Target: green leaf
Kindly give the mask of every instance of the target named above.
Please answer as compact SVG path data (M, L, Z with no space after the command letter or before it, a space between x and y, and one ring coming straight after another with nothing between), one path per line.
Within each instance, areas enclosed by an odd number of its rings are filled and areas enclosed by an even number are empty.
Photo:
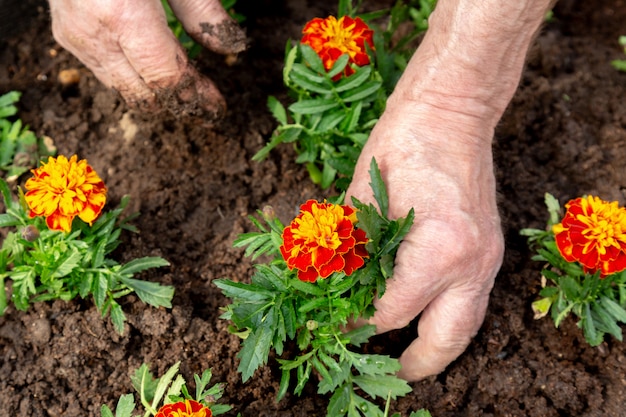
M289 110L294 113L301 114L314 114L321 113L328 110L339 107L341 103L339 103L333 99L325 98L316 98L314 99L302 100L294 103L289 106Z
M333 66L328 72L328 78L332 79L334 77L342 72L348 64L349 58L350 60L349 54L343 54L337 59L333 65Z
M154 393L154 397L151 404L152 408L157 409L159 408L159 404L172 380L179 370L180 362L176 362L173 366L169 368L167 372L159 379Z
M584 336L588 343L592 346L598 346L603 340L603 336L601 332L598 332L591 314L591 310L589 304L585 304L583 307L583 314L581 318Z
M370 66L365 66L357 69L355 73L348 77L341 80L336 84L335 89L337 93L353 89L362 85L365 81L370 76L372 69Z
M124 329L124 323L126 319L125 315L121 307L118 303L111 299L110 304L110 310L111 320L116 330L120 334L122 334Z
M368 341L370 337L374 336L376 333L376 325L364 325L348 332L343 335L348 338L353 345L358 346Z
M113 413L107 405L102 405L101 408L101 417L114 417Z
M132 394L123 394L119 399L116 408L116 412L115 417L128 417L132 416L135 406L134 398Z
M404 396L413 390L406 381L399 378L394 375L358 375L353 377L353 381L364 391L373 398L380 397L385 398L389 396L394 400L399 396Z
M563 291L567 299L571 301L575 301L579 299L581 289L579 284L571 276L565 276L560 279L559 284Z
M293 71L290 75L293 82L297 85L310 92L321 94L329 94L331 91L331 87L319 82L314 81L313 77L307 76L295 71ZM321 78L323 82L327 80L323 77L315 76L315 79ZM294 65L294 69L296 68Z
M144 258L135 259L122 266L118 272L121 275L128 275L132 276L138 272L152 268L162 267L171 265L166 260L160 257L142 257Z
M308 45L300 43L299 47L305 62L315 71L321 74L325 74L326 72L324 65L321 59L317 53Z
M172 396L180 396L182 389L186 382L182 375L177 375L175 379L170 386L165 395L164 404L171 403L170 398ZM200 397L196 397L196 399L201 399Z
M281 378L278 392L276 398L276 402L280 401L284 396L287 392L289 388L290 378L290 370L285 370L283 369L281 374Z
M386 187L384 182L379 168L375 158L372 158L370 164L370 168L369 172L371 181L370 185L379 208L383 217L386 218L388 217L388 213L389 201Z
M79 264L82 259L83 254L73 248L68 257L62 262L56 268L52 275L53 278L61 278L66 276L72 272Z
M98 310L102 310L104 303L106 299L108 288L108 281L106 276L102 273L98 272L93 282L92 292L95 304Z
M237 370L242 374L242 379L244 383L250 378L259 367L266 364L268 358L273 332L265 323L250 333L248 337L242 342L242 348L237 356L241 359Z
M135 390L140 394L141 398L146 400L146 402L151 402L154 396L158 382L159 381L154 379L146 363L144 363L139 367L131 377L131 382Z
M623 323L626 323L626 311L618 303L611 299L605 296L600 296L600 302L602 306L612 316L617 320Z
M237 299L244 300L249 302L262 301L273 298L273 292L257 285L236 282L225 279L218 279L213 281L216 286L221 289L225 296L232 299Z
M303 282L296 278L295 278L290 281L291 286L296 289L310 295L319 296L323 296L325 295L324 291L317 286L313 283Z
M345 384L335 391L330 399L327 409L327 416L339 417L346 415L348 407L350 403L351 397L352 392L353 394L352 388L350 384Z
M317 132L321 133L326 132L336 127L346 116L345 112L341 109L337 109L336 111L329 114L325 114L322 118L316 129Z
M371 354L354 354L352 365L362 374L375 375L392 374L396 372L401 368L398 360L383 355Z
M381 83L377 81L370 81L365 83L358 87L348 91L344 94L340 96L345 103L353 102L358 100L362 100L377 92L381 87Z
M553 225L559 223L560 219L560 205L558 200L553 196L549 193L545 193L544 198L545 203L547 207L549 214L550 214L549 225Z
M273 96L269 96L267 100L267 105L269 109L272 114L280 123L284 125L288 123L287 118L285 107Z
M614 318L605 310L597 303L593 303L591 313L595 324L597 328L603 332L609 333L618 340L622 342L622 330L617 324Z
M120 276L121 281L135 292L143 302L158 307L162 306L168 308L172 307L171 303L174 293L174 286L164 286L158 283L139 280Z

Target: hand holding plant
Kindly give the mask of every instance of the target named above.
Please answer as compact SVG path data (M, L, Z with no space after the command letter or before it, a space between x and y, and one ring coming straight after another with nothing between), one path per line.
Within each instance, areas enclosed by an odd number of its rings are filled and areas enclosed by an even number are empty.
M134 279L133 275L146 269L170 265L161 257L144 257L122 265L107 256L117 248L122 230L137 231L128 222L132 217L120 220L120 215L128 203L128 198L123 198L119 208L103 213L106 198L107 188L97 174L85 160L78 161L75 155L68 160L65 156L49 157L48 162L33 171L34 176L26 181L26 194L20 193L20 200L15 202L5 181L0 179L0 190L3 196L6 213L0 215L0 227L17 227L17 231L8 232L0 250L0 314L4 313L7 303L3 282L8 277L12 282L12 300L17 309L27 310L29 303L55 299L70 300L78 296L82 298L92 295L96 305L104 317L110 313L112 322L119 333L123 331L125 316L116 299L132 292L136 293L141 300L154 306L170 307L174 291L172 287Z
M528 238L529 244L538 252L532 259L548 263L542 271L542 283L541 298L533 303L536 318L541 318L550 313L557 328L571 312L578 318L578 326L582 328L585 339L593 347L603 342L606 332L621 341L623 332L617 323L626 323L626 209L613 202L609 203L594 196L581 197L567 202L563 218L558 201L549 193L545 197L549 215L547 230L523 229L520 233Z
M282 372L278 400L293 386L294 393L300 394L313 373L318 383L318 393L332 393L327 412L329 416L355 415L382 416L381 410L363 395L394 399L411 391L409 385L394 374L400 369L398 361L387 356L361 353L356 349L375 333L375 326L367 325L345 333L349 321L369 317L374 313L373 300L385 292L385 281L392 275L396 250L413 223L413 211L404 218L393 220L387 218L388 197L376 163L372 161L371 170L372 188L381 213L372 204L366 205L353 198L354 208L336 203L309 201L301 206L301 214L286 227L267 208L263 213L265 224L253 219L260 232L244 234L235 242L235 246L247 246L246 255L255 259L262 255L270 256L271 262L258 265L250 285L223 279L214 282L232 301L222 317L233 321L233 331L243 338L239 369L245 382L257 368L266 364L271 348L278 356L293 352L296 346L300 353L291 357L278 359Z

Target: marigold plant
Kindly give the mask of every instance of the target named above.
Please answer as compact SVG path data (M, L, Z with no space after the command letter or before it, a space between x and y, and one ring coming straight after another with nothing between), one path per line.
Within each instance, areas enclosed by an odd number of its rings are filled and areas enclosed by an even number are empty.
M283 243L280 247L280 251L290 270L297 269L298 279L308 282L315 282L318 278L327 278L332 272L342 272L349 276L356 270L364 265L364 259L368 257L366 248L367 238L364 231L355 227L357 219L355 210L351 206L326 203L319 203L314 200L310 200L301 206L299 214L284 231L282 235Z
M407 46L411 40L424 31L433 0L421 1L422 11L398 1L391 9L357 15L357 8L352 6L351 1L340 0L337 16L317 17L304 24L302 40L289 43L286 48L283 81L290 95L290 102L286 107L275 97L268 97L268 107L279 123L267 145L254 155L253 160L263 160L272 149L282 143L292 143L298 156L295 162L305 164L313 182L327 190L332 184L339 190L346 190L352 177L357 159L372 130L385 108L388 95L392 92L414 49ZM396 42L392 36L399 24L410 22L415 26L415 31Z
M360 66L368 65L370 61L368 49L374 51L373 36L373 30L359 17L353 18L349 16L343 16L338 19L332 15L325 19L315 18L308 22L302 31L303 35L301 43L308 45L316 52L321 59L326 70L330 71L339 57L345 54L349 57L348 62L343 71L333 77L336 82L342 75L349 76L355 72L349 64Z
M77 216L90 226L100 214L106 202L107 189L104 183L86 160L78 160L77 155L73 155L69 160L61 154L58 158L49 157L48 162L31 171L34 177L27 179L25 186L26 190L25 199L30 209L29 217L44 216L49 229L70 232L73 219Z
M553 226L557 247L562 256L569 262L579 262L587 273L595 274L599 270L601 277L623 271L626 267L626 209L619 207L617 202L607 202L593 196L589 196L572 200L566 204L566 212L562 222Z
M585 338L593 346L600 344L607 333L622 341L622 331L618 323L626 323L626 210L616 202L607 202L595 196L586 196L571 200L565 206L566 210L563 215L558 201L551 194L546 194L549 217L547 229L524 229L520 232L528 238L529 244L538 252L532 259L548 263L542 272L541 298L533 303L534 316L539 319L550 313L557 328L571 312L579 318L578 325L582 327ZM547 285L548 280L554 285Z
M196 401L188 399L174 403L165 404L159 409L155 417L212 417L212 412L208 407Z
M117 209L104 211L107 189L103 181L85 160L79 160L75 155L68 159L64 156L51 157L37 169L32 170L33 177L26 181L26 194L19 189L19 200L14 202L7 183L0 179L0 190L4 199L5 213L0 215L0 227L16 228L9 230L0 248L0 316L8 306L4 283L7 277L11 282L11 300L17 309L26 310L30 303L55 299L70 300L78 296L85 298L91 295L97 308L101 311L103 316L109 314L116 330L121 333L124 329L125 315L116 299L134 291L142 301L158 307L171 307L174 287L134 279L134 275L146 269L170 265L161 257L146 257L133 260L123 265L108 257L118 246L122 230L137 232L128 222L134 215L124 219L120 217L129 200L125 196Z
M195 389L195 396L190 395L186 381L179 373L180 362L176 362L161 378L155 379L149 370L148 365L142 364L131 377L133 387L137 392L140 398L140 402L144 410L144 417L152 416L157 417L213 417L227 412L232 408L226 404L218 404L217 401L223 396L224 384L220 383L208 387L213 374L209 368L200 375L194 375ZM119 398L115 412L115 417L132 417L135 410L135 402L133 394L125 394ZM106 405L102 405L101 410L101 417L114 417L113 411Z
M331 393L327 414L333 417L349 415L381 416L382 412L372 400L379 398L386 399L404 395L412 389L395 375L400 366L397 360L384 355L359 353L352 348L362 344L375 334L374 326L365 326L345 333L348 321L370 317L374 313L373 300L384 293L386 279L392 275L397 248L413 223L413 210L404 218L391 220L387 217L388 197L376 163L373 159L370 171L373 190L380 212L372 204L366 205L353 198L351 207L339 201L329 202L308 201L301 206L301 213L285 227L270 209L260 213L265 224L253 217L253 222L260 231L243 234L235 242L236 247L246 247L246 255L256 259L262 255L270 256L270 262L257 265L250 284L224 279L213 281L231 301L222 317L233 322L232 331L243 338L238 370L246 382L259 367L267 363L271 349L275 351L282 373L278 400L291 388L299 395L314 371L320 394ZM293 340L296 346L286 348L286 340Z

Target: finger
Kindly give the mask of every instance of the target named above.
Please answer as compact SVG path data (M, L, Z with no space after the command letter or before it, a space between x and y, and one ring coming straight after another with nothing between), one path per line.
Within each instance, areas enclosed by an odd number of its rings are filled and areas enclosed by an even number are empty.
M162 107L167 108L176 114L196 114L201 109L216 117L220 116L225 112L226 104L224 99L212 81L200 75L188 62L187 55L168 27L162 7L158 0L151 0L151 6L140 15L129 13L124 16L127 29L121 34L119 42L130 64L135 70L149 89L155 94L157 100ZM133 90L125 94L119 86L115 86L130 102L136 102L143 97L136 97L137 92Z
M236 53L240 52L246 49L246 37L245 32L228 14L222 6L220 0L170 0L170 5L174 13L183 25L187 33L195 40L207 48L215 52L223 54Z
M418 336L403 353L399 359L402 367L397 376L410 381L416 381L441 372L463 353L480 327L485 315L489 292L483 291L477 295L474 291L467 291L461 288L457 288L443 293L432 302L424 311L420 319L418 327Z

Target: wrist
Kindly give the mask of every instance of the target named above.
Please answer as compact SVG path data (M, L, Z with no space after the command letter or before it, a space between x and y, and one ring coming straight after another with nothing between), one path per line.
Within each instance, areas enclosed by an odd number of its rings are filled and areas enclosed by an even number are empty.
M430 28L398 84L394 96L401 101L425 103L434 107L447 109L457 116L462 124L480 124L494 128L512 97L519 82L527 51L537 30L542 23L551 0L531 0L516 2L503 2L499 0L487 0L480 2L460 0L440 0L430 19Z

